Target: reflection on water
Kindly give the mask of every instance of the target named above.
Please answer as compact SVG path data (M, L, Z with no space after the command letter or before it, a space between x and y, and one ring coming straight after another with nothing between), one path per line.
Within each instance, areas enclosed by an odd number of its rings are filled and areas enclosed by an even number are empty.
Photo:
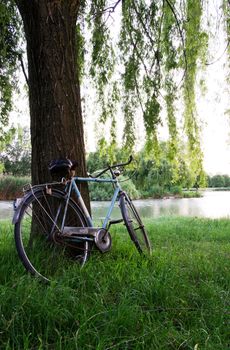
M13 203L9 201L0 201L0 220L5 219L11 219L13 214Z
M226 191L205 191L202 198L188 198L178 199L174 198L166 199L154 199L138 200L134 201L135 204L141 216L147 218L163 216L169 216L173 215L178 216L192 216L212 218L230 217L230 192ZM94 202L92 206L92 210L94 218L104 217L106 212L107 202ZM119 218L119 208L115 208L117 209L113 213L112 218Z
M203 198L177 199L156 199L138 200L134 202L141 216L149 218L154 217L175 215L178 216L191 216L215 218L226 217L230 217L230 192L226 191L217 191L219 192L205 191ZM105 217L108 206L108 202L92 202L92 208L93 218L97 219ZM12 202L2 201L0 203L0 219L12 218L13 213ZM112 214L112 218L120 219L120 211L117 206Z

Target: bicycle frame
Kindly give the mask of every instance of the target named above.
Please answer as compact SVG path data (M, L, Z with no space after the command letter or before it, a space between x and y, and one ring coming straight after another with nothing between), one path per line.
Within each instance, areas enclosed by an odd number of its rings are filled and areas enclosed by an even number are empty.
M102 183L110 183L114 185L115 189L114 188L114 193L107 211L106 216L101 227L105 230L110 220L110 217L114 207L119 194L122 190L118 181L117 178L113 179L109 178L104 179L94 178L86 177L88 178L80 177L73 177L70 182L66 186L67 195L66 206L65 210L66 209L67 209L68 204L72 191L75 193L79 204L86 218L88 226L90 227L94 227L92 219L87 209L79 189L77 185L77 183L89 182ZM66 213L66 210L65 211L63 219L63 224L62 230L64 227Z

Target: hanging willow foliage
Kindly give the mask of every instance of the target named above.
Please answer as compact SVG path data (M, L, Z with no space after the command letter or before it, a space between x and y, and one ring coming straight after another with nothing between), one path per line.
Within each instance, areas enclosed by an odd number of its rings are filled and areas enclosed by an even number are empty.
M123 144L127 152L135 147L136 142L135 135L140 122L144 123L146 134L147 148L156 159L159 153L158 140L158 129L162 124L161 109L165 109L167 113L166 119L169 133L167 156L174 166L176 176L177 171L177 159L180 146L179 140L180 136L177 120L176 102L182 91L184 108L184 128L187 139L189 158L194 176L202 176L202 164L203 156L201 152L199 122L196 110L196 80L198 69L205 60L208 38L202 27L203 0L95 0L93 1L82 1L78 16L77 31L77 48L78 56L77 61L78 73L80 77L88 72L95 84L100 111L99 122L105 126L110 121L110 149L111 156L116 145L116 120L117 104L122 105L124 124ZM1 61L0 73L5 69L1 76L8 79L6 83L10 86L11 67L15 66L14 55L11 55L13 62L7 69L7 56L4 56L5 43L1 52L4 62ZM10 107L11 97L11 90L2 89L4 103L1 107L4 115L4 105L6 108L5 116ZM229 0L223 0L223 9L226 20L226 27L229 42L230 25L229 18ZM10 47L16 47L17 35L10 31L10 24L6 32L11 40L16 40L10 43ZM6 1L0 0L0 6L13 6L13 1ZM7 28L8 17L3 17L1 12L0 20L5 23L3 27ZM105 150L106 140L103 135L100 143ZM91 62L84 66L90 52ZM119 39L114 40L119 31ZM86 21L89 29L85 31ZM120 15L113 15L117 10ZM5 12L10 13L11 7ZM12 28L18 28L15 23ZM230 53L229 44L228 49L230 59Z
M228 63L229 70L227 78L227 83L230 84L230 1L228 0L223 0L223 8L225 21L225 25L227 37L227 49L228 59L229 65Z
M5 132L5 128L8 124L8 115L12 108L12 98L13 90L15 86L15 72L17 67L18 59L20 55L20 51L18 47L18 43L20 34L20 22L18 19L15 7L9 0L1 1L0 2L0 69L0 144L4 140L7 135Z
M166 1L164 2L163 15L162 44L163 59L164 71L164 89L166 94L165 99L167 114L167 121L169 134L169 138L167 156L169 160L172 164L173 173L175 181L177 180L179 171L179 163L178 159L179 155L179 148L177 124L176 115L175 105L175 101L177 97L177 84L175 80L176 72L179 66L175 37L178 37L179 42L177 22L175 20L175 15L173 11L175 7L175 2L174 0L170 3Z
M197 122L196 101L196 94L195 90L196 84L196 77L199 59L202 63L206 61L207 35L201 28L202 10L202 0L187 0L186 9L185 40L185 47L187 66L183 87L184 101L185 106L184 117L185 129L188 140L188 146L191 170L195 175L199 175L200 171L202 171L202 167L203 157L200 146L199 127Z
M197 118L195 98L196 78L199 62L203 62L207 48L207 35L201 28L202 12L202 0L186 0L182 1L170 0L147 1L141 0L129 0L113 2L102 0L92 2L90 17L94 16L92 42L93 47L92 54L91 74L97 83L99 100L102 107L102 111L100 120L104 123L113 112L117 101L122 101L124 120L124 134L123 138L125 149L130 150L135 146L135 136L137 128L142 116L146 132L147 148L156 159L159 153L158 140L158 128L162 123L161 116L162 100L165 104L167 113L167 122L169 134L169 139L167 155L169 160L173 163L176 177L179 170L177 166L177 160L179 149L179 135L177 123L175 104L179 94L181 85L178 81L178 75L183 81L184 117L184 127L188 141L188 151L192 169L195 177L201 172L203 156L200 145L199 125ZM117 49L112 50L111 30L106 24L109 17L119 4L121 2L121 21L120 38ZM112 86L115 66L115 56L116 52L120 56L116 60L121 68L120 83L116 87L116 101L105 97L108 93L108 84ZM113 129L112 141L114 145L115 135ZM114 117L111 125L115 125Z

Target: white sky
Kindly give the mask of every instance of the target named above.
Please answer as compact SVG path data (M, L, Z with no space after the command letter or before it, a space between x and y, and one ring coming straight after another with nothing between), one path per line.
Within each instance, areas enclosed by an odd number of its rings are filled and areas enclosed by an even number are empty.
M227 45L227 41L222 14L222 0L211 0L206 10L206 14L212 31L212 35L209 39L209 48L210 56L208 60L210 64L206 66L206 72L204 73L207 89L205 96L200 96L197 100L198 114L202 123L202 143L204 154L204 167L207 172L211 174L222 173L230 174L230 114L227 115L227 110L230 110L230 85L227 86L226 79L227 74L230 74L230 65L228 68Z
M230 88L228 92L226 85L226 70L221 69L221 61L220 63L208 67L207 72L207 82L208 90L205 96L198 99L198 112L199 116L202 121L202 143L204 154L204 164L205 170L211 174L222 173L230 174L230 115L227 115L227 111L230 107L229 103L230 97Z

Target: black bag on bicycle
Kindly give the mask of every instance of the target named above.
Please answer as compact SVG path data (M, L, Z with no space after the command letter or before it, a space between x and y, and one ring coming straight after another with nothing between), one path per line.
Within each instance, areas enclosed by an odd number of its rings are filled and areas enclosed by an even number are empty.
M60 159L52 160L49 165L48 167L51 175L54 178L60 178L58 179L65 178L69 178L71 175L71 171L74 170L77 164L76 162L73 162L67 158L63 159Z

